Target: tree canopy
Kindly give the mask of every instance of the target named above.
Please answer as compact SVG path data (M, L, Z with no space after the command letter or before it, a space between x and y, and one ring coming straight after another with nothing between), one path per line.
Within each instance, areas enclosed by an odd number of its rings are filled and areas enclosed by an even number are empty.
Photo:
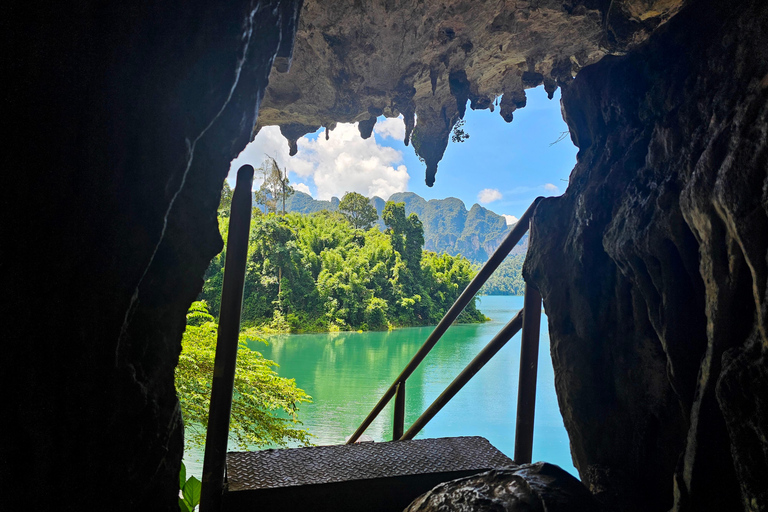
M426 200L413 192L398 192L389 197L389 201L405 203L405 214L416 213L424 228L424 249L440 253L444 252L454 255L460 254L474 263L484 263L499 245L511 228L503 217L475 203L468 211L463 201L453 197ZM334 196L329 200L317 200L302 192L296 191L294 195L286 199L286 211L308 214L322 210L338 211L341 201ZM386 201L375 195L367 200L376 208L380 218L374 225L383 231L387 228L381 219Z
M242 448L273 446L285 446L291 440L305 445L309 443L309 434L299 427L300 423L297 416L299 404L311 402L311 397L296 386L295 380L279 377L273 369L277 364L264 358L260 353L248 348L248 341L266 343L263 339L245 333L240 335L230 425L230 437ZM187 315L187 327L182 339L182 350L176 370L176 387L186 428L186 445L203 446L205 442L218 327L204 302L194 302Z
M343 197L338 207L343 216L356 228L366 230L371 228L378 219L378 214L375 207L371 203L369 199L362 195L356 192L348 192Z
M256 203L264 206L264 213L280 213L285 214L285 207L287 198L294 194L294 189L289 185L290 181L287 176L287 171L280 169L275 159L267 155L262 166L255 170L263 179L262 183L258 191L254 192L254 198Z
M423 229L416 215L406 217L402 203L385 206L387 231L355 229L340 212L323 211L308 215L291 213L284 216L262 215L254 218L250 238L245 284L242 322L248 326L295 332L384 329L401 326L426 325L438 322L475 274L471 263L461 256L439 255L423 250ZM202 298L208 301L212 313L217 316L222 282L224 253L214 259L206 274ZM464 322L482 322L485 318L472 301L458 320ZM227 218L221 217L222 230L226 230Z

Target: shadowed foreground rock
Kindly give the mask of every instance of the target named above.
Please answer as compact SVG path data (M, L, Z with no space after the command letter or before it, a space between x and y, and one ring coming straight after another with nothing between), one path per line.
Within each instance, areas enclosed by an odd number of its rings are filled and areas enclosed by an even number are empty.
M183 429L173 381L187 309L199 292L206 266L222 246L216 215L221 186L230 164L259 126L278 125L289 140L340 121L363 121L360 134L368 137L375 117L403 114L416 151L426 160L430 183L452 127L467 107L490 109L501 92L500 112L507 121L524 103L524 90L543 83L550 93L562 86L564 113L579 154L565 195L543 201L536 211L525 277L542 292L548 316L558 397L581 481L616 511L768 511L768 30L768 3L764 0L618 0L309 2L297 21L301 1L163 2L83 2L72 3L3 2L0 11L8 87L0 102L8 126L3 162L7 177L0 193L4 314L0 386L5 392L0 453L1 510L176 510ZM269 69L285 72L299 20L295 65L284 76Z
M768 511L768 308L766 255L768 247L768 5L765 1L720 2L704 1L683 10L639 50L622 57L607 58L583 70L563 91L564 113L579 152L566 194L542 201L537 210L524 275L541 290L548 315L557 392L574 459L583 482L617 510L653 511Z
M178 472L183 451L183 425L173 380L187 308L199 293L205 268L222 247L215 214L230 162L247 144L274 57L280 54L280 44L290 45L300 1L229 1L225 9L207 2L85 2L75 4L4 4L0 9L0 22L9 44L3 53L4 70L14 78L2 100L3 117L14 122L5 142L4 168L16 170L0 198L3 209L1 269L6 270L4 313L13 320L3 330L0 385L10 396L3 402L0 471L3 510L116 510L178 512Z
M482 474L455 480L441 484L415 500L404 512L545 512L593 512L601 509L599 505L585 487L572 476L557 466L542 462L520 466L515 469L486 472Z

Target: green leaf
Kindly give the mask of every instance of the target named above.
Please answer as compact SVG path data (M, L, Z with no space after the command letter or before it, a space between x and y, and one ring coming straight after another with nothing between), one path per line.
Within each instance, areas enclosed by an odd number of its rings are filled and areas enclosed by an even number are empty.
M183 489L185 485L186 481L186 468L184 463L182 461L181 465L179 477L179 489Z
M183 499L179 498L179 508L181 512L194 512L189 507L185 501Z
M192 476L187 481L184 487L183 492L184 499L190 507L192 509L199 504L201 491L201 483L196 477Z

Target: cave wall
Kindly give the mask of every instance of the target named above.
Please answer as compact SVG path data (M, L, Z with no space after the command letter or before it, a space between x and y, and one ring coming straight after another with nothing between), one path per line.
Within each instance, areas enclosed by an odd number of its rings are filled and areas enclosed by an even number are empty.
M3 155L6 180L2 193L2 269L5 276L0 381L4 393L0 453L1 509L6 510L177 510L178 472L183 449L183 427L173 384L187 308L202 287L202 276L211 258L223 248L215 217L220 191L231 161L249 141L275 53L286 65L291 50L300 0L239 1L222 6L209 2L86 2L51 4L3 3L0 14L4 37L2 114L7 129Z
M335 31L305 38L320 44L328 74L318 75L318 83L333 83L326 112L302 114L297 94L264 93L270 68L286 72L300 1L274 0L257 3L240 0L226 6L148 2L43 6L6 2L0 8L5 50L0 57L7 77L1 106L7 134L3 161L9 181L2 189L1 249L5 291L0 383L6 394L1 422L0 469L4 510L90 509L176 510L176 485L183 433L172 381L186 309L198 292L207 262L221 247L215 216L219 188L232 159L250 140L261 100L290 116L274 120L290 138L303 134L304 122L320 126L416 109L410 102L423 96L425 122L432 108L452 124L466 100L483 109L506 85L509 99L500 109L510 115L526 86L563 85L564 111L580 155L565 196L545 200L537 211L526 275L542 290L549 318L557 388L577 467L592 491L619 510L765 510L768 506L768 394L766 296L768 239L767 130L767 7L758 0L696 2L677 14L681 1L654 0L539 2L535 5L478 3L468 25L458 24L469 4L458 0L437 16L432 2L349 2L328 12L350 20L346 26L318 16L302 18ZM361 19L346 9L357 6L376 22L423 14L430 30L403 39L415 53L426 48L428 60L412 54L375 73L383 84L361 100L368 77L353 54L365 52L377 59L376 37L355 30ZM568 23L586 23L587 30L549 55L543 30L573 29ZM482 72L500 39L510 59L487 83ZM437 124L433 140L434 166L450 127ZM511 49L503 44L535 36L538 42ZM349 49L350 59L340 64L332 47ZM604 53L625 53L585 67ZM551 28L543 19L550 16L562 23ZM354 80L332 80L354 70ZM561 69L554 64L561 56L570 64Z
M564 196L545 199L536 211L524 275L541 289L548 315L557 392L576 465L584 482L613 509L653 511L768 510L768 336L766 283L768 275L768 5L760 0L735 2L693 2L635 51L586 67L563 90L563 111L579 153Z

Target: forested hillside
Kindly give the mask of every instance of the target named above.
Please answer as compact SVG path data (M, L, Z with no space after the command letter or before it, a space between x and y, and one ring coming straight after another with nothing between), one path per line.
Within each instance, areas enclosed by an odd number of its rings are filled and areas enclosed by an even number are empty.
M403 192L394 194L390 197L389 201L404 203L406 216L414 213L418 216L424 226L424 248L439 253L447 253L453 255L462 255L474 263L484 263L499 244L510 228L503 217L477 204L467 210L465 204L457 198L433 199L428 201L415 193ZM322 210L338 211L339 198L333 198L329 201L319 201L304 193L296 191L286 202L286 210L290 212L310 213ZM386 202L378 196L368 199L378 212L380 219L377 225L381 230L385 229L381 216Z
M524 295L525 283L522 277L522 266L525 259L525 253L510 254L502 263L481 289L480 293L486 295Z
M434 324L440 319L474 275L475 269L466 258L423 250L424 230L417 214L406 215L403 205L389 202L381 213L388 230L383 232L375 228L366 230L354 228L347 217L338 212L324 211L309 214L263 215L256 208L250 236L242 321L245 326L258 326L294 332L371 329ZM226 248L212 262L206 274L202 298L208 303L211 313L218 316ZM458 319L462 322L477 322L486 319L476 308L473 300ZM222 234L226 239L228 219L224 211L220 218Z

